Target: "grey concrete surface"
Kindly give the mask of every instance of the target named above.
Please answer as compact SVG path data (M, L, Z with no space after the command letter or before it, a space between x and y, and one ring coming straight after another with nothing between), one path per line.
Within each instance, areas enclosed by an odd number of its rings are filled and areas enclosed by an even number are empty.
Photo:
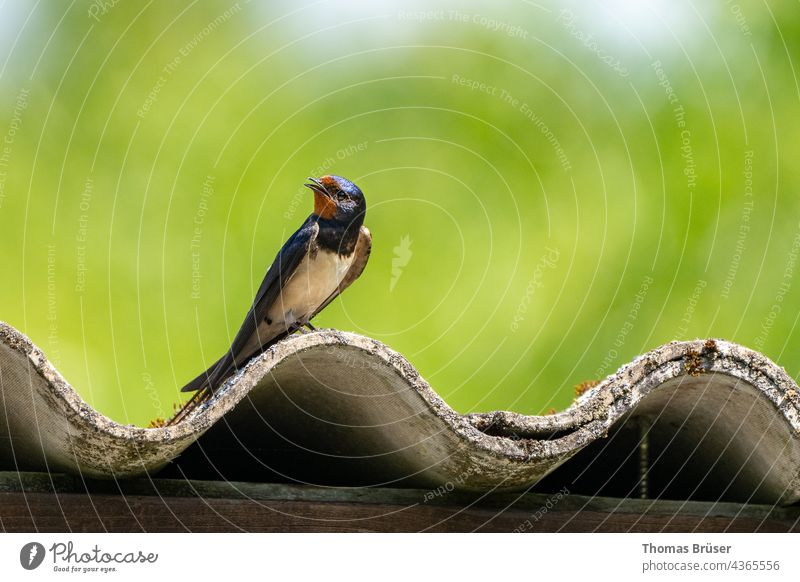
M338 484L398 486L475 491L525 490L579 452L603 446L605 437L634 422L647 427L643 460L669 455L675 464L691 456L700 459L697 480L712 480L722 497L771 504L791 504L800 500L800 429L798 387L785 371L762 355L741 346L720 340L673 342L642 355L578 398L568 410L547 416L530 416L502 411L463 415L450 408L404 357L381 343L356 334L327 330L292 336L253 360L197 410L175 426L149 429L120 425L88 406L31 341L9 325L0 324L0 470L58 472L94 478L129 478L181 467L182 455L216 471L215 478L228 478L226 467L237 467L230 475L240 480L259 480L263 469L291 481Z

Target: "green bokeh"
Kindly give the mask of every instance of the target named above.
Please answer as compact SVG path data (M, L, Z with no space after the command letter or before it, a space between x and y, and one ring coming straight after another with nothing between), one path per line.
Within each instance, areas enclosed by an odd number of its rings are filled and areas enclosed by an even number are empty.
M17 0L3 5L0 42L0 222L5 283L0 289L0 317L29 335L90 404L117 421L145 425L181 399L178 389L226 349L278 247L312 209L304 177L332 172L353 179L367 195L375 249L364 276L316 320L316 325L351 330L380 339L406 356L453 407L463 412L499 409L536 413L567 407L579 382L605 376L641 352L671 340L710 336L726 338L763 351L796 376L800 223L798 31L795 2L761 5L672 3L573 3L570 15L554 4L508 3L228 2L167 3L94 2L30 4Z

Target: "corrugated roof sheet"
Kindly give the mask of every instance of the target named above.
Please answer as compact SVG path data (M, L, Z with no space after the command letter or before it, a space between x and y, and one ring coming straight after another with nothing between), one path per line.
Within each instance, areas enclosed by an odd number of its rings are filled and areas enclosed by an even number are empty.
M125 478L144 474L243 481L276 480L337 486L404 486L481 491L554 489L567 482L576 493L792 504L800 498L800 429L798 387L786 372L761 354L722 340L674 342L642 355L578 398L568 410L548 416L529 416L508 412L461 415L448 406L405 358L380 342L358 335L331 330L292 336L253 360L206 403L177 425L151 429L120 425L89 407L29 339L8 325L0 323L0 469L64 472L92 478Z

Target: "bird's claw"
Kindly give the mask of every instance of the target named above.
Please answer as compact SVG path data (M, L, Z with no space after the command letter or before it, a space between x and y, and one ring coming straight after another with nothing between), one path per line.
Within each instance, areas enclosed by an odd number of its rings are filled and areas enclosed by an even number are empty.
M290 333L298 332L304 335L318 330L314 326L307 322L305 323L297 322L290 327Z

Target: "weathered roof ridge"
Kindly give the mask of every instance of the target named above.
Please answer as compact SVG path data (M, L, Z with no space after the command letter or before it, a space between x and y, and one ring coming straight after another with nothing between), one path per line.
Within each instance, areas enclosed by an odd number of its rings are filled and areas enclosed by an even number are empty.
M270 432L276 441L311 458L356 467L360 483L375 485L401 482L475 490L518 489L529 487L572 456L633 418L643 418L663 432L669 429L705 446L727 464L738 468L733 478L745 498L787 504L800 500L800 401L797 384L778 366L763 355L723 339L672 342L640 356L579 397L566 411L542 417L503 411L463 415L450 408L404 357L375 339L330 329L289 337L252 361L200 408L175 426L148 429L116 423L88 405L25 335L0 322L0 468L72 473L94 478L119 478L158 472L196 442L211 463L221 471L226 459L213 451L223 429L235 432L247 446L248 435ZM270 465L270 453L252 445L254 463Z

